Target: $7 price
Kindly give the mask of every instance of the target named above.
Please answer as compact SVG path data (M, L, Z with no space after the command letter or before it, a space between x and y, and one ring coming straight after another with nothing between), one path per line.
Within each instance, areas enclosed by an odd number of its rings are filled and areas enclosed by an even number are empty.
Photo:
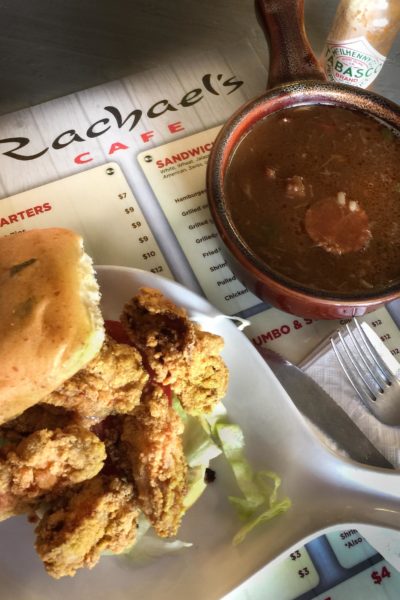
M392 577L390 572L387 568L386 566L383 566L380 571L378 570L374 570L371 574L371 578L375 584L381 585L383 579L388 577Z

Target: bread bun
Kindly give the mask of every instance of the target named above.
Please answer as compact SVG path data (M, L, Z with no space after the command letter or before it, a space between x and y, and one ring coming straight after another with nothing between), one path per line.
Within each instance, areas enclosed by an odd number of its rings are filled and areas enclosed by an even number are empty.
M82 237L66 229L52 228L23 232L0 238L0 423L6 422L39 401L86 365L98 352L104 340L104 325L99 306L100 294L91 259L84 253Z

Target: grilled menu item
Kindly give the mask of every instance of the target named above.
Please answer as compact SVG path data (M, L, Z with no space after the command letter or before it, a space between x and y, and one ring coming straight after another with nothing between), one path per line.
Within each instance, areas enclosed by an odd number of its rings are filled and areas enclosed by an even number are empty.
M185 510L188 476L188 467L183 447L183 422L172 399L173 391L185 410L195 415L210 411L226 390L227 370L219 355L223 344L221 338L206 332L189 320L185 310L176 306L156 290L147 288L141 291L125 306L121 323L113 321L112 336L104 334L103 320L98 307L100 296L90 259L83 252L81 238L68 230L48 229L0 239L0 318L0 358L5 375L0 381L0 520L23 513L38 520L36 548L48 573L55 578L74 575L78 568L94 566L104 550L119 554L135 543L138 515L142 512L158 535L164 537L176 534Z
M99 351L104 339L103 321L99 307L99 290L95 278L91 259L84 253L82 238L73 232L65 229L53 229L35 230L0 238L0 362L2 371L0 381L0 423L15 417L29 407L35 404L88 363Z

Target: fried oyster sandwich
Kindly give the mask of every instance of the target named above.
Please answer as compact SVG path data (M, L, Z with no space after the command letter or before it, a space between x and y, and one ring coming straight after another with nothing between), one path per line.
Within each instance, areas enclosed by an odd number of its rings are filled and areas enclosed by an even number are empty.
M104 551L121 553L135 544L139 516L143 514L159 537L168 537L176 534L184 513L188 482L188 467L182 442L183 422L172 401L173 395L187 414L196 415L210 412L227 391L228 371L220 355L223 345L222 338L205 331L188 319L185 310L176 306L155 289L144 288L123 307L120 322L104 322L99 307L100 295L91 260L84 252L81 237L68 230L54 228L26 232L0 239L0 411L0 521L24 513L36 524L36 549L48 573L54 577L72 576L82 567L93 568Z

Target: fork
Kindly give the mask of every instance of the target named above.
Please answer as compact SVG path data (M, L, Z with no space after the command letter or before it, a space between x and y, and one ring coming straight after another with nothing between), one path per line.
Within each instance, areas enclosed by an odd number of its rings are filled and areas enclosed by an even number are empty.
M387 366L356 319L352 320L351 324L347 324L345 329L337 330L330 339L331 345L340 364L349 381L361 400L374 416L381 422L388 425L400 425L400 382Z

